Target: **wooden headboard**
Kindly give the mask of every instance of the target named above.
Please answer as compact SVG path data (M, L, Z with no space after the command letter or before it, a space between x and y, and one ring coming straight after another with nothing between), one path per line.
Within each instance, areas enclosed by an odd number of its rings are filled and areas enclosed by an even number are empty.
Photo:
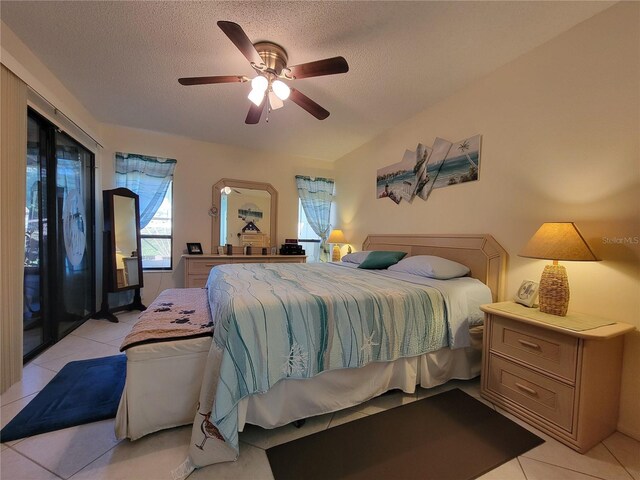
M363 250L390 250L407 252L408 256L419 255L433 255L449 259L465 265L471 269L470 276L478 279L489 286L492 292L494 302L503 300L505 297L507 253L502 247L490 234L452 234L448 235L434 234L416 235L372 234L367 237L363 244Z

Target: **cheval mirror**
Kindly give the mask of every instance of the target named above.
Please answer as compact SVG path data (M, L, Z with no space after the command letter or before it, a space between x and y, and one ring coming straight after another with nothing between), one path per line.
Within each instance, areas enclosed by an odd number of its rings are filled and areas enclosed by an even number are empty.
M143 286L143 275L141 255L139 196L125 187L103 191L104 219L103 250L103 290L101 310L96 314L96 318L104 318L115 323L119 321L112 311L123 310L146 310L141 301L140 290ZM133 301L129 304L110 310L109 305L109 293L121 292L134 289Z
M241 253L246 246L256 247L252 254L259 254L263 248L269 249L276 246L277 240L277 191L272 185L265 183L223 178L213 185L211 216L213 217L212 226L211 253L218 253L218 246L232 245L234 253Z

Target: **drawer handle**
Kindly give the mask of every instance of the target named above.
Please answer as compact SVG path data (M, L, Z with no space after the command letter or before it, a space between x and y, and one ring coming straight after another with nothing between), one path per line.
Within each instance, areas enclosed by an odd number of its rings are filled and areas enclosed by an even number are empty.
M217 265L218 264L213 263L209 263L204 265L207 267L213 267Z
M538 344L521 339L518 339L518 342L524 346L539 350L541 348Z
M517 382L515 382L515 386L519 388L521 390L531 395L536 396L538 395L537 391L528 387Z

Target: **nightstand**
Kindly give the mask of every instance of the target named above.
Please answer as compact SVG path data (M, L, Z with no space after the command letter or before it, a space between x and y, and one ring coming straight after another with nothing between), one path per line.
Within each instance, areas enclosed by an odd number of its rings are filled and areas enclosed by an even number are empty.
M588 315L570 312L566 317L557 317L511 302L502 302L482 306L485 316L481 386L481 395L493 403L581 453L585 452L615 431L618 417L623 345L623 335L635 329L632 325L614 322L585 330L576 331L560 325L565 322L579 324L598 324L599 319Z

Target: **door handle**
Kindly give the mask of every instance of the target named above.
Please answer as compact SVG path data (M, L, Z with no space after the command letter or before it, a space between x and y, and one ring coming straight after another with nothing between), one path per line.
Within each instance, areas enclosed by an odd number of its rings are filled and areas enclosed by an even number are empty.
M539 350L541 348L540 345L526 340L520 339L518 339L518 342L524 346L535 349Z
M521 390L533 396L538 396L538 395L537 391L533 389L521 384L517 382L515 382L515 386Z

